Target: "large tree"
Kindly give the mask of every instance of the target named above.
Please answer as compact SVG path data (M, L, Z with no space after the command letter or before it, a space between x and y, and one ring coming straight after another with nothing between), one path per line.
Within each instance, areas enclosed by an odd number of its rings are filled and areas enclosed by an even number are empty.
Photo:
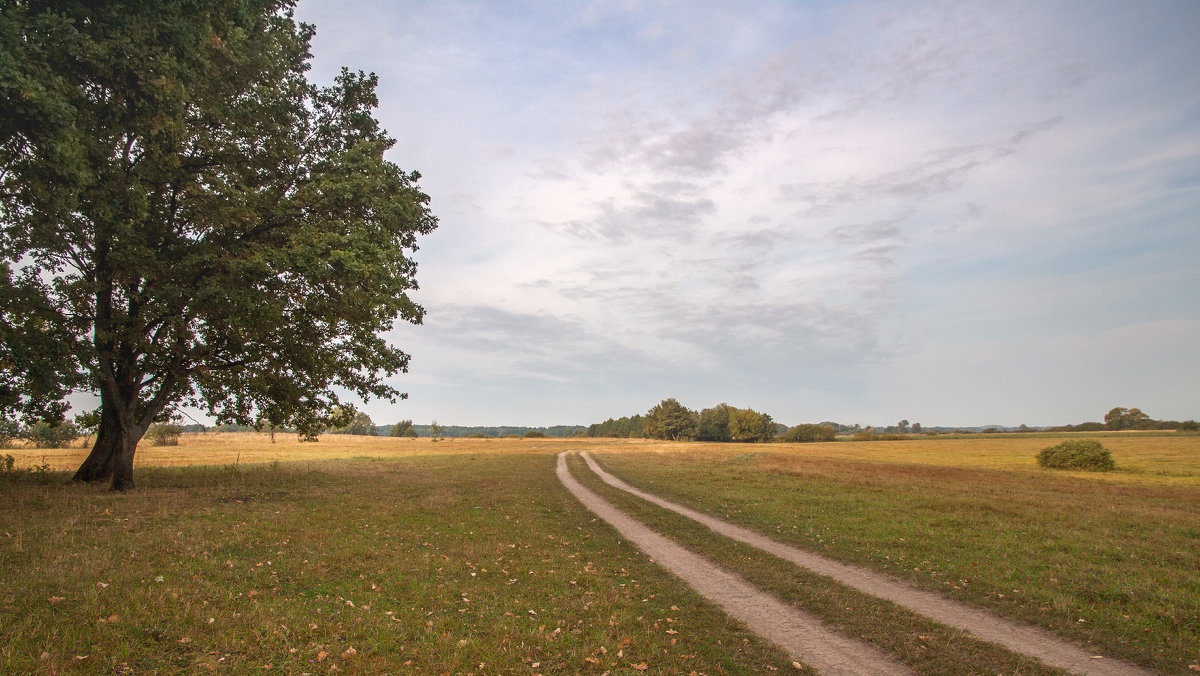
M1150 429L1154 427L1154 421L1146 414L1137 408L1114 407L1104 416L1105 428L1113 430L1144 429Z
M733 441L742 442L768 441L775 435L774 422L770 415L749 409L732 409L729 415L729 435Z
M401 396L385 378L406 369L409 357L381 337L399 319L419 324L424 312L407 294L415 286L415 240L437 227L415 173L406 173L383 157L394 142L374 119L376 77L344 70L330 87L317 87L306 80L313 27L293 20L293 0L161 0L125 3L7 0L0 7L0 253L29 294L40 294L36 324L70 333L55 344L71 349L89 388L100 395L100 426L92 452L75 476L82 481L111 477L115 490L133 487L133 451L150 424L180 405L201 406L220 420L249 424L261 419L311 434L352 414L337 392L388 398Z
M644 430L648 437L658 439L677 440L690 439L696 436L699 421L698 414L680 404L673 398L668 398L651 408L646 415Z

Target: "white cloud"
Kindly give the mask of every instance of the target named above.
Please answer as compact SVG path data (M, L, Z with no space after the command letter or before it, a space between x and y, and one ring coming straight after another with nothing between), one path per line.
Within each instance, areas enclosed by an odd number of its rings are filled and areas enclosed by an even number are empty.
M318 23L317 76L343 63L380 72L381 119L398 139L394 159L421 172L443 226L422 245L419 298L431 312L426 326L396 332L414 357L405 417L511 424L585 423L641 411L667 395L701 408L721 401L763 407L781 420L826 419L888 423L903 416L930 424L1071 422L1080 414L1069 385L1117 354L1140 347L1177 362L1197 363L1183 345L1200 342L1193 253L1200 245L1200 80L1192 32L1200 17L1195 4L988 3L756 3L750 8L713 3L367 3L351 13L338 2L303 0L299 14ZM1117 369L1098 393L1164 417L1197 417L1200 394L1182 383L1186 369ZM981 396L979 376L1002 372Z

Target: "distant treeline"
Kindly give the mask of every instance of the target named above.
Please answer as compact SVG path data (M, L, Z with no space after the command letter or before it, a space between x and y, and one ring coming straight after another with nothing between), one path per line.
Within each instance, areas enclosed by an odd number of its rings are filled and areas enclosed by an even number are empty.
M750 409L741 409L724 403L699 411L688 409L673 399L665 399L645 413L609 419L588 426L564 425L545 427L515 426L494 426L416 425L407 420L391 425L375 425L365 413L357 412L352 423L328 433L388 436L408 436L452 438L577 437L655 438L660 439L710 441L828 441L839 437L857 440L878 440L912 438L917 435L996 433L1073 432L1137 430L1163 430L1200 431L1200 425L1195 421L1156 420L1136 408L1115 407L1106 414L1103 422L1090 422L1052 427L1008 426L958 427L927 427L904 420L889 426L867 426L826 421L789 426L776 422L770 415ZM211 429L218 432L270 431L246 425L224 424ZM183 428L190 433L209 430L202 425L193 424ZM290 430L276 428L276 432L286 433Z
M534 436L557 437L570 437L583 436L587 428L583 426L560 425L545 427L517 426L470 426L438 425L438 437L446 438L489 437L493 438ZM411 421L403 421L398 424L412 430L415 435L401 433L395 429L397 425L372 425L367 417L368 426L353 425L327 432L333 434L350 434L380 436L408 436L431 437L434 425L423 425L411 424ZM186 432L203 432L207 431L224 432L268 432L267 428L257 429L251 425L226 424L210 427L198 424L191 424L184 428ZM277 428L275 432L288 433L291 429Z
M585 426L571 425L561 425L546 427L512 426L465 426L445 425L440 427L439 436L445 438L495 438L537 436L556 437L560 438L581 436L586 430ZM430 437L432 425L412 425L419 437ZM386 435L389 427L381 427L381 434Z
M1155 420L1137 408L1114 407L1104 417L1104 422L1086 422L1073 425L1066 425L1048 428L1048 431L1082 431L1160 430L1200 431L1200 423L1194 420L1183 421Z
M912 438L916 435L997 433L1070 432L1136 430L1161 430L1200 431L1200 425L1194 420L1184 421L1154 420L1137 408L1115 407L1105 415L1104 422L1091 422L1053 427L1008 426L958 427L927 427L904 420L889 426L866 426L828 421L790 426L774 422L771 416L748 409L740 409L724 404L697 412L684 407L673 399L666 399L645 414L613 418L588 426L584 435L590 437L644 438L708 441L827 441L840 437L855 440L880 440Z

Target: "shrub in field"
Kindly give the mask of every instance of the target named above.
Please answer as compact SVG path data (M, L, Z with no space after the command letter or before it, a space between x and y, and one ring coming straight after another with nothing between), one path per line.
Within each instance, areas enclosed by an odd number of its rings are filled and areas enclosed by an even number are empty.
M785 432L776 437L776 441L789 442L824 442L836 440L836 432L834 428L828 425L802 424L791 427Z
M37 421L23 430L21 436L29 443L38 448L64 448L68 446L79 437L79 433L73 422L52 423L44 421Z
M546 434L538 430L528 430L523 434L524 438L545 438Z
M1054 469L1067 469L1097 471L1106 471L1114 469L1115 465L1110 452L1099 441L1092 439L1074 439L1065 441L1057 445L1042 449L1038 455L1038 462L1040 466Z
M183 432L183 426L170 423L155 423L147 430L147 435L150 439L153 446L175 446L179 444L179 438Z

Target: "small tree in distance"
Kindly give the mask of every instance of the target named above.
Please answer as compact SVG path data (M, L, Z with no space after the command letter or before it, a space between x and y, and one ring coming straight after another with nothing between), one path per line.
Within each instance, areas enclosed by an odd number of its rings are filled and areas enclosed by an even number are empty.
M416 437L417 434L413 426L413 421L410 419L406 420L403 420L393 425L390 431L390 437Z

